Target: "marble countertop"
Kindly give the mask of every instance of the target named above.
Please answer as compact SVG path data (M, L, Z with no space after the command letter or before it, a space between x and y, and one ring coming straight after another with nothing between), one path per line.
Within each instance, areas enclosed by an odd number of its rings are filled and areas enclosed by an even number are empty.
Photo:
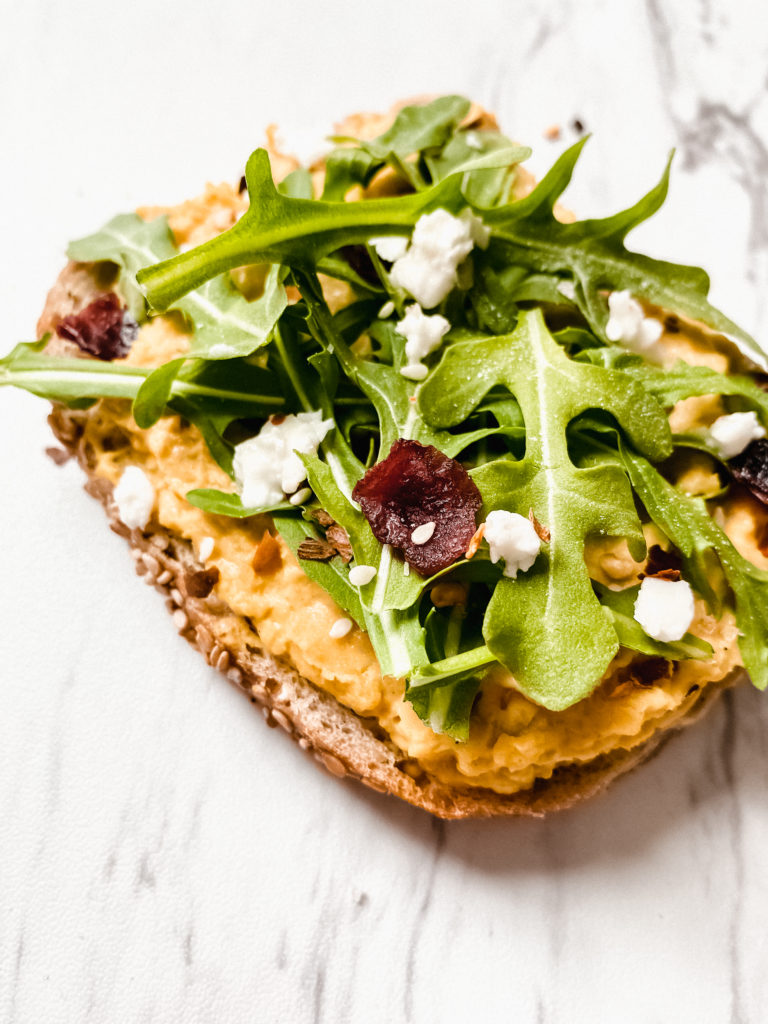
M446 1022L483 1019L547 1022L760 1022L768 1002L765 851L768 840L768 702L749 686L726 696L708 718L599 800L551 820L447 823L324 774L279 731L274 731L177 636L159 598L133 574L129 552L82 489L79 470L48 461L44 403L4 389L0 399L3 580L0 594L0 1019L13 1024L72 1022ZM4 10L0 57L2 345L31 337L44 294L62 264L64 245L122 209L194 195L204 181L233 178L271 120L283 124L287 139L304 148L349 109L383 109L399 96L461 90L498 112L505 130L534 146L533 168L540 173L575 135L575 118L594 133L567 198L582 215L601 215L633 201L657 180L670 146L678 150L668 205L633 241L652 254L702 264L712 273L714 301L763 339L768 331L768 37L765 12L756 2L504 0L313 4L215 3L53 4L30 0ZM560 141L545 140L544 128L562 125Z

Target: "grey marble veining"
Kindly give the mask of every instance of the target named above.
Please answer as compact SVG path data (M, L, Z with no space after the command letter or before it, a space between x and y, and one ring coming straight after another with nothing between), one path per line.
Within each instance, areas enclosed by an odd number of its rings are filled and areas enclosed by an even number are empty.
M761 1024L767 1003L768 708L764 695L744 687L602 798L552 820L440 824L407 807L321 774L281 733L273 731L174 634L159 597L137 580L122 542L108 531L73 466L58 469L40 454L48 441L42 405L27 396L0 394L4 583L0 591L0 1019L13 1024L72 1022L436 1022L495 1019L548 1024L681 1022ZM581 215L600 215L632 202L659 179L669 147L678 147L668 205L632 239L639 248L708 267L716 300L748 328L767 337L768 243L768 18L759 3L485 0L469 7L454 0L360 5L295 3L289 11L226 0L206 10L145 1L114 11L85 0L66 9L35 1L5 10L0 52L0 126L4 140L1 273L5 348L32 333L42 296L59 267L64 243L123 208L184 197L210 178L234 176L269 120L310 133L351 109L384 108L396 97L433 91L462 90L499 112L504 128L536 149L532 164L540 174L575 136L575 117L593 134L567 197ZM563 128L559 142L545 141L542 130L555 122Z

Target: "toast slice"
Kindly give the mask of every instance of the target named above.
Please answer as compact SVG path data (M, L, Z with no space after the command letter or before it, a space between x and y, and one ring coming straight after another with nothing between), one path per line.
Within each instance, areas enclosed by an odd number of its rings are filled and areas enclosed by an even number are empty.
M692 707L669 728L660 729L638 746L555 768L550 778L537 780L533 787L507 795L483 788L451 786L414 766L414 761L395 745L375 719L363 718L306 679L289 662L273 657L265 648L253 627L219 598L199 585L202 566L189 542L150 522L145 530L129 530L119 519L110 481L96 471L96 459L85 434L85 426L99 414L109 430L100 404L82 412L55 405L48 421L65 451L77 460L87 476L86 490L103 504L112 529L129 542L137 571L165 594L175 628L260 709L269 725L281 727L331 775L354 778L378 792L391 794L444 819L506 815L539 816L571 806L605 789L613 780L650 757L673 732L694 722L725 688L745 677L742 669L734 669L725 678L704 687ZM68 264L50 292L38 328L40 336L53 330L61 317L77 312L110 286L109 269L102 264ZM49 351L73 355L71 343L53 337ZM232 644L232 637L246 635L247 642Z

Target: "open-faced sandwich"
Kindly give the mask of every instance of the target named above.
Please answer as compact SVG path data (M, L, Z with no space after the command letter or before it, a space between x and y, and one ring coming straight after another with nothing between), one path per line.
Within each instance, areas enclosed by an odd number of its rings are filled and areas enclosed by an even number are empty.
M636 205L607 219L577 221L558 207L583 143L566 151L537 186L520 164L529 151L504 138L492 118L460 97L443 97L384 118L357 116L343 124L326 159L306 170L271 147L253 152L240 187L218 186L179 206L126 213L69 247L70 262L49 295L36 343L18 345L0 364L0 380L53 400L52 427L67 452L77 457L116 530L130 541L139 574L166 591L175 627L328 769L446 817L544 813L587 797L636 764L746 671L760 689L768 683L768 515L768 396L762 386L766 357L753 340L708 303L705 272L640 256L625 248L626 233L660 208L669 173Z

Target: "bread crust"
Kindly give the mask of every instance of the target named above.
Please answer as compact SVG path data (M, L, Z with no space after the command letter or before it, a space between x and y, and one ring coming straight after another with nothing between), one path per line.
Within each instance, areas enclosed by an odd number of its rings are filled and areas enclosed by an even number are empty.
M70 410L55 403L48 421L54 433L69 454L76 458L88 478L84 489L103 504L112 530L130 542L137 572L164 594L177 630L260 709L269 725L280 727L334 777L351 776L379 793L394 795L443 819L477 818L508 815L541 817L553 811L566 809L603 791L612 781L649 758L670 735L698 719L724 689L744 678L743 669L734 670L726 679L708 685L690 712L672 727L661 730L640 746L597 757L588 763L559 766L549 779L539 781L530 789L507 795L475 787L460 788L445 784L423 772L414 777L408 757L393 744L374 720L364 719L301 676L290 664L269 655L248 623L252 638L242 649L232 649L227 639L232 618L245 622L214 595L200 599L189 592L190 575L203 568L187 541L151 524L144 530L130 530L120 521L109 481L95 473L93 456L83 441L83 427L91 411ZM109 285L103 266L71 262L65 267L48 296L38 327L39 336L54 329L60 317L79 310ZM70 344L54 337L49 344L49 352L72 355Z

